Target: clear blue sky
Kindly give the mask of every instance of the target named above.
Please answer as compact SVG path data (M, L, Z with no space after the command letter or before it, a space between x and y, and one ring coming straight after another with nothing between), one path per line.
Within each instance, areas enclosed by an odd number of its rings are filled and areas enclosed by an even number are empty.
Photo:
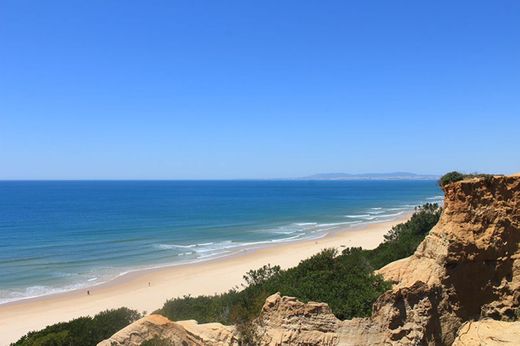
M410 171L420 173L441 173L451 170L510 173L520 170L520 1L209 1L49 1L1 0L0 5L0 179L99 179L258 178L299 176L323 172L373 172Z

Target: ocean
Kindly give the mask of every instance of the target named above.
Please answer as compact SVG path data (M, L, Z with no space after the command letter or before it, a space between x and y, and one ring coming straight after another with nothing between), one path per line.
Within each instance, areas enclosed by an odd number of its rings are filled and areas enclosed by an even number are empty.
M390 220L425 202L440 202L443 194L435 181L265 181L0 181L0 303L92 286L106 282L131 271L213 259L248 249L275 243L317 238L339 229L372 222Z

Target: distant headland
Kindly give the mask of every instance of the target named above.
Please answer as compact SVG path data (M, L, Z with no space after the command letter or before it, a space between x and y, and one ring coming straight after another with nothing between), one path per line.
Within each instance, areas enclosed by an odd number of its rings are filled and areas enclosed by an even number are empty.
M389 173L366 173L360 174L338 173L321 173L308 176L300 177L293 179L300 180L435 180L439 179L440 175L430 175L418 174L407 172L391 172Z

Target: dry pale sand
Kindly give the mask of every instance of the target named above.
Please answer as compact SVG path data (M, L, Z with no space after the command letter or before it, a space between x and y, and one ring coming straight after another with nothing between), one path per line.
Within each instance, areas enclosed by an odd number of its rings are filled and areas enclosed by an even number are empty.
M189 264L131 273L105 284L90 288L90 295L82 290L36 298L0 305L0 345L7 345L31 330L37 330L54 323L69 320L80 316L93 315L103 310L124 306L141 311L151 312L161 307L167 299L184 295L212 294L226 291L243 282L242 276L249 270L258 268L267 263L279 265L284 268L295 266L303 259L307 258L323 249L332 247L340 249L346 246L360 246L368 249L376 247L383 239L383 235L394 225L409 218L409 213L396 220L359 226L337 231L317 240L305 240L246 251L240 254L210 261Z

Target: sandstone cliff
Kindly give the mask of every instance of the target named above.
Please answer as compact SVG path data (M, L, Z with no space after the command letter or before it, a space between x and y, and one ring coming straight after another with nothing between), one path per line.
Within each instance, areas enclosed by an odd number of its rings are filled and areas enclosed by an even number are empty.
M375 302L372 317L341 321L332 314L327 304L310 302L305 304L293 298L275 294L267 299L260 315L255 322L259 337L259 343L265 345L472 345L483 340L499 340L500 344L520 344L518 322L499 322L513 319L520 303L520 176L475 178L450 184L445 189L445 208L441 219L411 257L390 264L378 271L387 279L395 283L393 289L384 294ZM197 325L194 321L172 322L160 316L152 315L134 323L100 344L104 346L113 345L139 345L142 341L158 336L168 339L174 345L238 345L239 336L235 328L214 323Z
M196 321L186 321L174 322L160 315L152 314L141 319L133 323L115 334L110 338L99 343L98 346L139 346L145 341L157 337L168 341L173 345L191 345L195 346L210 345L220 346L229 345L238 345L238 341L234 327L228 326L224 326L218 323L211 323L199 325Z
M410 286L423 281L428 298L435 307L436 315L431 315L428 321L431 326L427 330L432 344L451 344L459 327L466 321L487 317L498 319L512 319L520 301L520 177L495 177L493 178L477 178L457 182L446 187L445 209L439 222L420 245L414 255L407 259L392 263L380 270L384 277L395 282L393 292Z
M453 345L454 346L487 345L486 346L520 345L520 322L509 322L486 319L484 320L471 322L467 322L461 327Z

